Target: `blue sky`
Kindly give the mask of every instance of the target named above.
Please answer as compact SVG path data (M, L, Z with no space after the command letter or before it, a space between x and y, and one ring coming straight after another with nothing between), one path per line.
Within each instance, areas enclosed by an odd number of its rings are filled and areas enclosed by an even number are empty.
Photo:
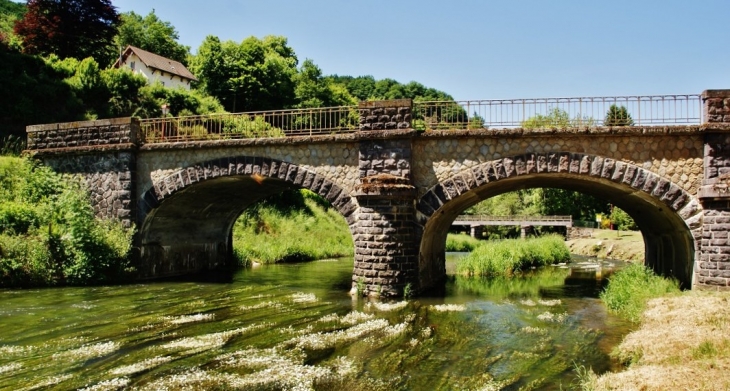
M631 0L602 1L584 0L420 1L376 0L364 1L290 0L243 1L225 0L192 1L184 0L111 0L120 12L132 11L145 15L154 8L160 18L172 23L179 32L181 41L195 52L206 35L215 35L224 40L240 41L249 36L284 35L301 61L309 57L327 74L372 75L376 78L392 78L404 83L414 80L449 93L457 100L515 98L678 94L697 94L706 89L730 88L730 52L726 43L730 35L730 0Z

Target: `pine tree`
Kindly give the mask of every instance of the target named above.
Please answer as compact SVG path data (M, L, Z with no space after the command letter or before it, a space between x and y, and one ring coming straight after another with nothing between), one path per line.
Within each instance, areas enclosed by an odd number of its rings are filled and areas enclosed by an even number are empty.
M613 104L610 107L606 115L604 122L604 126L633 126L634 122L626 107Z

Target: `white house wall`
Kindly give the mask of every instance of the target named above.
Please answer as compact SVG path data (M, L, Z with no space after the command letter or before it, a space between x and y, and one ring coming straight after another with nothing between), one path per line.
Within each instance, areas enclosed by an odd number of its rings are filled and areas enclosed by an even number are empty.
M162 83L165 87L172 88L176 88L181 87L187 90L190 90L190 81L179 76L170 74L156 69L151 69L144 64L136 54L132 53L128 57L125 62L124 66L131 69L132 61L135 65L133 71L135 73L143 75L148 81L151 84L158 82Z

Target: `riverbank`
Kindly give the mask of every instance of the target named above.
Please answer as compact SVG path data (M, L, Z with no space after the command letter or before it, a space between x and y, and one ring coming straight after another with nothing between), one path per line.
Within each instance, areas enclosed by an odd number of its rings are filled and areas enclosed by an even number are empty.
M574 239L566 241L571 253L579 255L592 256L603 258L619 259L632 262L643 262L645 249L642 234L638 231L626 231L604 230L597 229L593 231L591 238L586 238Z
M589 372L583 379L580 389L597 391L612 390L726 390L730 389L730 292L687 291L683 293L649 300L643 313L640 328L626 336L614 353L617 358L629 366L625 371L597 376Z

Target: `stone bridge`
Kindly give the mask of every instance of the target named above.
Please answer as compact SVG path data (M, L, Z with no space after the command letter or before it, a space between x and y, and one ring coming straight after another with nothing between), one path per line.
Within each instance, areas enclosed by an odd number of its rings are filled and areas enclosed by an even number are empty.
M508 191L536 187L560 187L598 196L627 211L639 225L646 244L646 263L659 273L677 277L685 288L730 289L730 198L726 190L730 178L730 91L716 90L703 92L704 118L701 125L568 128L559 130L497 129L416 131L410 126L410 101L369 102L360 106L361 130L342 134L271 138L146 142L141 137L139 120L127 118L28 127L28 151L59 171L82 174L87 179L97 214L136 225L135 248L140 278L156 278L232 267L232 226L242 211L263 198L287 189L306 188L326 198L348 222L356 250L352 287L364 282L368 294L401 295L407 284L417 292L436 287L445 279L444 247L448 227L463 210L485 199Z

